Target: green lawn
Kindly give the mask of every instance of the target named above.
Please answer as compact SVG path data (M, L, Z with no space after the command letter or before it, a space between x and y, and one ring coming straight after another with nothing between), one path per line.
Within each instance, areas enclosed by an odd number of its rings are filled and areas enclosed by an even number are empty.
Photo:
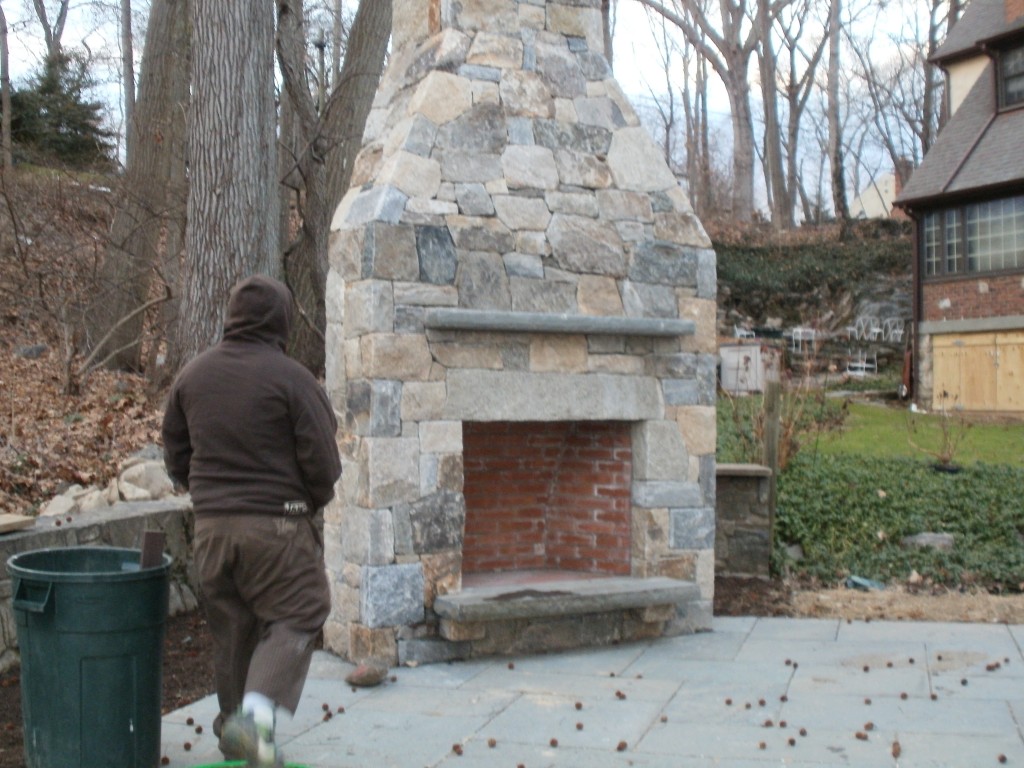
M813 452L815 448L824 455L867 455L880 458L904 457L928 459L928 455L910 444L910 439L923 448L935 450L942 440L941 414L912 414L906 405L894 406L856 402L851 402L844 425L840 431L820 433L815 447L815 434L805 436L803 451ZM964 434L954 459L957 464L968 464L978 462L989 464L1003 464L1024 468L1024 420L1010 424L972 423ZM955 414L951 419L951 426L957 426L958 418Z
M893 584L908 578L915 571L928 581L955 587L979 586L996 591L1024 591L1024 419L997 424L990 418L964 416L973 422L964 433L952 460L963 468L956 474L934 471L935 458L920 448L937 449L943 438L943 425L957 429L962 422L957 414L944 421L942 415L911 413L907 404L881 404L828 398L823 400L814 395L799 408L783 409L784 414L800 414L788 423L798 435L799 450L779 475L773 558L773 571L828 584L842 583L851 573ZM722 398L718 402L718 461L744 462L759 454L760 399ZM924 532L953 534L955 543L951 551L903 546L902 538ZM797 545L802 555L793 558L790 550Z

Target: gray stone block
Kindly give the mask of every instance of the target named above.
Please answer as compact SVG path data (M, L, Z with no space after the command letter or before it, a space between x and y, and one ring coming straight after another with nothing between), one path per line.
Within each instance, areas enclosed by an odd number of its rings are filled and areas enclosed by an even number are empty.
M637 506L647 508L690 508L702 506L703 502L700 486L696 483L680 481L637 481L632 484L633 503Z
M714 548L715 540L715 516L713 507L691 507L687 508L673 508L669 510L670 526L670 546L675 549L694 550L705 550Z
M459 75L468 79L492 82L500 82L501 70L496 67L470 64L464 64L457 69Z
M408 518L411 530L413 554L426 554L461 548L463 541L463 533L466 511L465 498L461 493L445 491L428 495L410 504L403 504L396 507L395 512Z
M414 624L424 621L424 576L422 564L416 563L378 566L366 566L362 569L360 603L360 622L370 628L378 628Z
M411 639L398 641L398 660L400 665L414 665L439 663L466 659L471 657L472 643L468 642L456 642L438 639Z
M350 227L354 227L373 221L377 221L394 224L399 222L404 211L408 196L396 188L389 186L381 186L360 192L353 201L346 217L345 224Z
M554 151L561 149L592 155L606 155L611 145L612 131L601 127L567 123L560 121L543 119L534 121L534 135L537 143Z
M638 282L673 286L696 287L697 279L699 253L693 249L684 247L677 244L664 241L646 241L635 247L629 271L629 277Z
M415 231L415 245L419 266L419 276L422 281L433 284L442 285L454 283L457 264L456 249L450 233L447 227L433 226L416 226Z
M366 509L350 507L346 511L341 523L342 554L347 562L362 565L378 566L390 563L394 560L394 530L391 512L385 509Z
M678 301L674 289L666 285L655 285L627 280L622 283L622 299L624 310L629 317L649 317L674 318L678 316Z
M697 289L697 298L717 299L717 260L715 252L709 249L703 249L698 252Z

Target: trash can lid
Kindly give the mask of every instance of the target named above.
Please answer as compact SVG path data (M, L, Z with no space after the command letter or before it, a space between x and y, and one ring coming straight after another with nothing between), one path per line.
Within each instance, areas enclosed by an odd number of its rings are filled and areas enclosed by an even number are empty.
M163 553L161 565L144 569L140 566L141 550L112 547L83 546L79 547L50 548L34 550L13 555L7 561L8 571L15 576L43 581L82 583L145 579L163 575L169 568L172 562L170 555Z

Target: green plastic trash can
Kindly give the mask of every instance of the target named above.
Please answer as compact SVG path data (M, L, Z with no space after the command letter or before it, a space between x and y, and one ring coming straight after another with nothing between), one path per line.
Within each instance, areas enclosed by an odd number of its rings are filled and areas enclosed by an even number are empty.
M160 762L160 742L163 645L168 607L168 572L172 559L164 553L160 566L140 568L141 550L104 547L77 547L34 550L13 556L7 562L13 583L13 602L21 660L21 682L26 768L155 768Z

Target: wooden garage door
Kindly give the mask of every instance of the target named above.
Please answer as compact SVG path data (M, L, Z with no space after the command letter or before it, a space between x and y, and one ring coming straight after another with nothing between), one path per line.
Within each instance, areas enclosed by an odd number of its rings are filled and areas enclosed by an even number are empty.
M990 334L937 335L933 339L933 410L958 406L967 410L1024 411L1024 333ZM943 403L943 392L948 394Z

